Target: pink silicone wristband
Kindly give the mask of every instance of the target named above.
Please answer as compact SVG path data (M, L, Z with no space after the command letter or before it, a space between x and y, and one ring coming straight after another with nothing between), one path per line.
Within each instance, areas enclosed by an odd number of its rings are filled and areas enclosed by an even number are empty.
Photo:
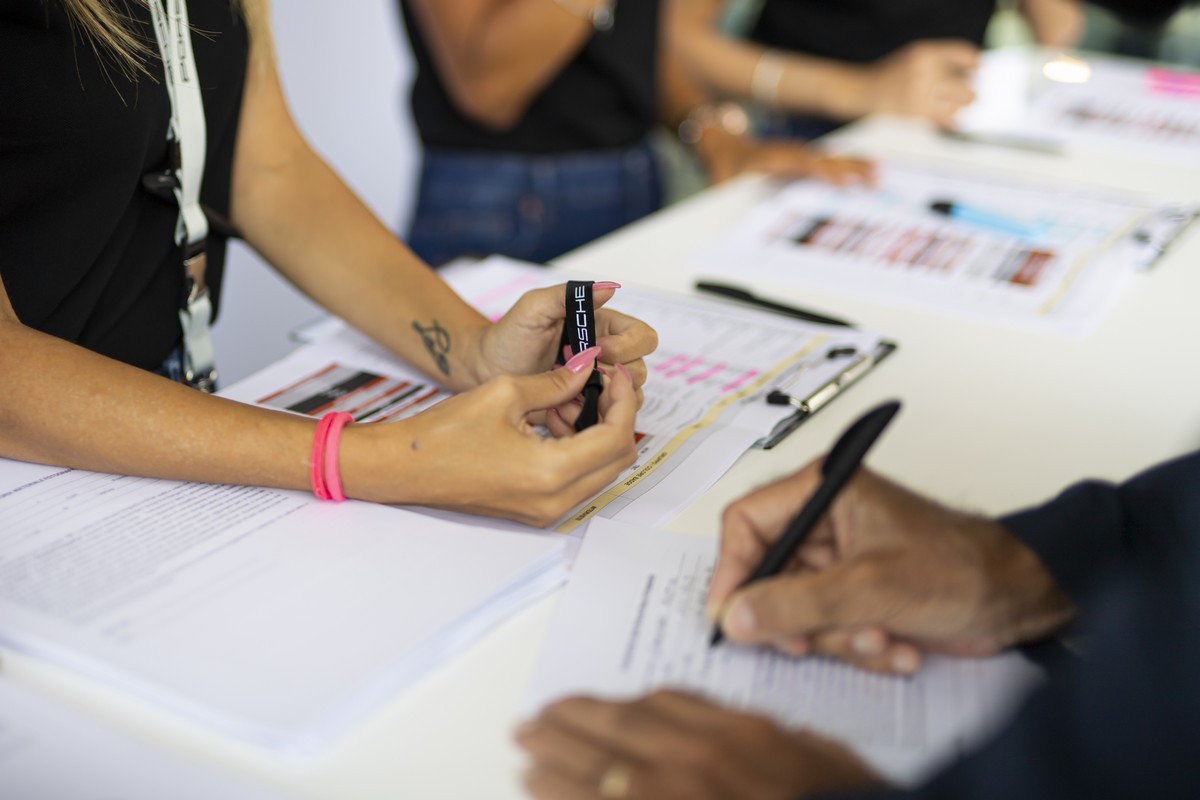
M333 415L329 414L321 418L316 427L310 457L310 485L315 496L321 500L330 500L330 495L327 489L324 475L326 442L327 433L333 421Z
M347 424L353 421L352 415L346 412L337 412L325 416L332 419L326 436L324 448L324 471L325 487L331 500L335 502L342 502L347 499L342 489L339 467L339 457L340 441L343 429Z

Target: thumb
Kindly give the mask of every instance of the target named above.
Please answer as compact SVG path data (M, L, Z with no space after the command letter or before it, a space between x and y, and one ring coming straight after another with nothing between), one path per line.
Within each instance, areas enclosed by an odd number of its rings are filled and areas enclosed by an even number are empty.
M594 346L573 357L564 366L539 374L513 377L509 379L515 390L516 411L521 415L536 411L542 411L562 405L580 394L592 371L593 364L601 351L600 346Z
M890 616L889 607L879 585L880 565L872 560L863 559L838 563L822 571L782 576L757 582L734 594L721 619L722 628L731 640L749 643L773 642L786 637L801 637L827 629L868 624L882 624Z

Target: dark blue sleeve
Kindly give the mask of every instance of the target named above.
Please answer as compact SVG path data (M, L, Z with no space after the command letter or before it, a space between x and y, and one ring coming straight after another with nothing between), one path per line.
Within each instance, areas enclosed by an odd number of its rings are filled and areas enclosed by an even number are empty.
M1195 800L1200 794L1200 593L1200 456L1193 455L1152 470L1117 488L1085 483L1021 521L1025 528L1053 541L1053 525L1078 525L1076 547L1087 548L1089 540L1101 537L1096 545L1130 557L1120 574L1110 573L1084 610L1085 656L1062 668L1028 703L1009 726L991 742L915 791L869 795L892 800L1049 800L1053 798ZM1121 558L1116 555L1102 559L1114 566Z
M1181 549L1186 538L1198 536L1195 528L1200 522L1200 451L1152 469L1118 486L1094 481L1077 484L1043 506L1004 517L1000 521L1031 547L1068 595L1079 603L1107 578L1131 566L1160 562Z

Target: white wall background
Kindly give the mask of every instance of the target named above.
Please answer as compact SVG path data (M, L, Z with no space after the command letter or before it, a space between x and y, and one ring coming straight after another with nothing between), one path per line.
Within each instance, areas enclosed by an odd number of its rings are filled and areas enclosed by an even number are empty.
M287 0L272 3L279 67L286 93L300 128L314 146L391 229L400 230L410 214L419 152L409 113L407 93L413 72L396 0L354 0L333 4ZM222 385L226 386L286 354L293 348L288 332L323 313L239 243L230 247L221 315L214 332Z

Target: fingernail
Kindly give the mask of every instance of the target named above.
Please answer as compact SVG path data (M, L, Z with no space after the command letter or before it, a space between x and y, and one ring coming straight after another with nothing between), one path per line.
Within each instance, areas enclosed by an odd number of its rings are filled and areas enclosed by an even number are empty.
M625 378L632 384L632 378L629 372L625 366L621 363L617 363L616 367Z
M753 611L746 602L737 600L725 614L723 627L731 636L751 636L755 631L757 623Z
M912 674L917 670L918 666L917 659L911 652L906 651L902 651L893 655L890 662L892 669L896 672L906 674Z
M593 290L613 289L613 290L621 288L621 284L613 281L598 281L593 284Z
M572 356L571 347L568 345L563 345L562 352L562 356L564 361L569 360Z
M598 357L601 351L600 346L593 346L577 354L569 359L564 366L574 373L579 374L591 369L593 364Z
M597 365L596 368L600 373L606 377L611 377L610 373L603 366Z
M855 653L861 656L872 656L879 655L882 651L883 647L883 643L880 636L875 631L859 631L852 639L851 645Z

